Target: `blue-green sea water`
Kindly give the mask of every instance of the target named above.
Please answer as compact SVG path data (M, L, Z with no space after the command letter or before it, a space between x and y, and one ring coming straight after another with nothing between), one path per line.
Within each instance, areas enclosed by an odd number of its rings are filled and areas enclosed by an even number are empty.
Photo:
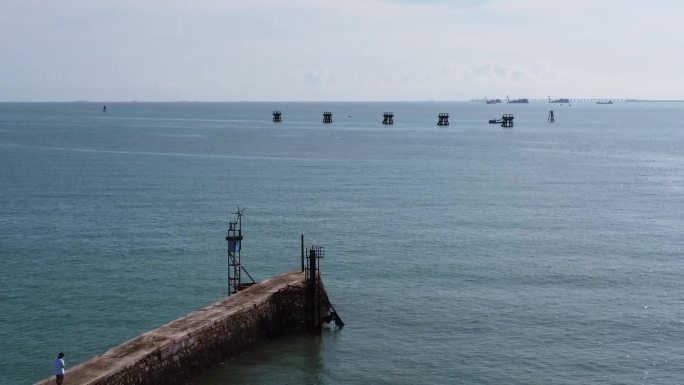
M321 337L295 336L266 343L195 380L194 384L683 384L684 380L684 104L639 103L551 105L541 104L422 103L107 103L107 114L98 103L0 104L0 368L2 384L29 384L51 375L51 359L62 350L69 368L140 334L225 297L226 293L226 227L236 206L245 207L243 264L258 281L299 267L299 237L327 248L321 269L330 297L347 325L342 330L326 329ZM508 129L486 123L504 113L515 113L515 128ZM451 126L436 127L439 112L450 112ZM381 125L383 111L394 111L394 126ZM333 111L334 124L322 125L322 111ZM271 123L271 111L283 110L283 123ZM545 121L550 108L555 110L556 124Z

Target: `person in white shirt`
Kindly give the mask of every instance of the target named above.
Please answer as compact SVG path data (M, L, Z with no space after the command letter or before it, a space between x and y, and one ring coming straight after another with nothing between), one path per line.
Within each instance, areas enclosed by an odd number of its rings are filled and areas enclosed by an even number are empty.
M54 361L54 370L56 377L56 384L58 385L62 385L62 383L64 379L65 367L65 363L63 359L64 357L64 353L60 352L57 357Z

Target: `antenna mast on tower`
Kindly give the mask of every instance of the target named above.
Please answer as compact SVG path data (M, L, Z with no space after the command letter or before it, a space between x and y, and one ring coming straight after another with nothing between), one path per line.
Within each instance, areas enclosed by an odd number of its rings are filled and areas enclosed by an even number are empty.
M241 221L244 215L245 209L240 209L238 205L237 211L232 213L237 218L229 223L228 233L225 239L228 243L228 296L254 284L255 282L251 276L241 264L241 243L243 239L241 228ZM243 284L241 281L241 272L244 272L252 282Z

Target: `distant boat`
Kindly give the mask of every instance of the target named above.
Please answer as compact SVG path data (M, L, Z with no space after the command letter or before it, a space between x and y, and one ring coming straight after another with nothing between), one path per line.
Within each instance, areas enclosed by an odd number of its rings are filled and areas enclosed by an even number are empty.
M596 104L613 104L612 100L607 100L609 101L597 101Z
M552 100L549 95L549 103L570 103L570 100L566 98L552 99L554 100Z
M510 100L507 95L507 103L512 104L525 104L529 103L529 100L525 98Z
M488 100L486 97L485 100L486 104L497 104L502 103L501 99L496 99Z

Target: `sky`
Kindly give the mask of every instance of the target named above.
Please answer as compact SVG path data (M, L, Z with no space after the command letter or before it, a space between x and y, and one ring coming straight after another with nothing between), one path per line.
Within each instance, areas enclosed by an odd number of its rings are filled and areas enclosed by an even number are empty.
M684 99L684 2L677 0L450 0L0 0L0 101L247 101L382 101L467 100L475 98L529 98L564 97Z

